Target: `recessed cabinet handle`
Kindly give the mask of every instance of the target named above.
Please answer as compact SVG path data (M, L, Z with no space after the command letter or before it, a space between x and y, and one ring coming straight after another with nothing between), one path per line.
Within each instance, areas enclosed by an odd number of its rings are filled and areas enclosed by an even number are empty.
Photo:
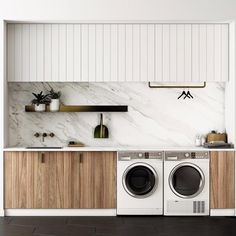
M79 155L79 162L82 163L83 163L83 154L81 152Z
M41 153L41 163L45 163L45 153Z

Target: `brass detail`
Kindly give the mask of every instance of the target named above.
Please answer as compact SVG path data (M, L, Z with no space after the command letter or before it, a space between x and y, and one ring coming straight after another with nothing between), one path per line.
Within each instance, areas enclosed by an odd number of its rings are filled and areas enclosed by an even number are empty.
M126 105L70 105L72 106L64 105L60 104L60 107L58 112L127 112L128 110L128 106ZM25 107L25 111L28 112L35 112L35 108L34 105L26 105ZM46 106L46 111L44 112L50 112L50 108L47 104ZM42 111L41 113L43 113Z
M181 86L175 85L171 86L173 85L158 85L160 86L151 85L151 82L148 82L149 89L150 88L205 88L206 86L206 82L203 83L203 85L192 85L186 86L188 85Z
M227 134L225 133L211 133L207 134L207 141L208 143L211 142L223 141L223 142L227 143Z

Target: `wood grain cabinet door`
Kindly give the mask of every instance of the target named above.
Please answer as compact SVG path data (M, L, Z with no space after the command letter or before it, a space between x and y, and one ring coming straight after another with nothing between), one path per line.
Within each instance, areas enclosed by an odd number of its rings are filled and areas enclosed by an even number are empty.
M80 166L79 187L79 208L91 208L95 209L116 208L116 152L85 152L81 154Z
M68 152L5 152L4 168L5 182L4 186L5 204L5 208L24 208L33 209L68 208L72 208L71 199L71 174L70 176L71 167L72 153Z
M38 157L38 152L5 152L4 163L4 200L5 198L4 207L7 208L34 208L34 162Z
M234 178L235 160L235 156L234 152L230 151L214 151L210 153L211 160L210 158L210 172L211 194L210 201L211 209L228 209L235 208L235 186L234 188L235 183Z
M71 202L71 171L72 152L39 152L38 156L38 160L39 161L35 160L34 173L34 208L51 209L57 209L70 208L72 207Z
M4 192L5 196L5 208L42 209L72 208L76 209L85 208L116 208L116 154L113 152L5 152L4 170L5 176Z

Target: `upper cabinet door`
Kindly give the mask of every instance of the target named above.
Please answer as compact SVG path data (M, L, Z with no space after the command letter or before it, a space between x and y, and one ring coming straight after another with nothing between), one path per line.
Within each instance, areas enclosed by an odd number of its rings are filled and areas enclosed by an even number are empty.
M229 24L156 24L106 23L104 24L8 24L7 31L7 53L8 81L17 81L22 82L27 81L78 82L82 81L89 82L134 81L181 82L198 82L202 81L221 82L228 81L229 47Z

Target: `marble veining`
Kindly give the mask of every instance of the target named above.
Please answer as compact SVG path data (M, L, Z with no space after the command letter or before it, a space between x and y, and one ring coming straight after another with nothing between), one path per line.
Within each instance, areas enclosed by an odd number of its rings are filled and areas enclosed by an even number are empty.
M167 147L193 146L196 134L204 134L213 129L221 131L225 129L224 120L224 112L225 88L224 83L208 83L206 88L202 89L191 89L194 99L177 100L177 98L182 91L181 89L152 89L148 88L147 83L130 83L123 83L9 83L8 87L9 111L9 141L8 146L13 147L36 146L66 146L69 140L78 140L89 146L99 146L110 147L114 146L125 147L137 146L144 147L162 146ZM75 105L79 104L86 105L116 105L120 104L129 106L129 111L126 113L104 113L104 123L108 126L110 133L110 139L94 139L93 136L94 127L99 123L99 113L28 113L24 112L24 105L29 104L32 99L32 92L47 91L51 87L62 92L61 100L64 104L71 105ZM47 137L43 143L41 138L37 138L32 135L36 132L55 132L55 138Z

